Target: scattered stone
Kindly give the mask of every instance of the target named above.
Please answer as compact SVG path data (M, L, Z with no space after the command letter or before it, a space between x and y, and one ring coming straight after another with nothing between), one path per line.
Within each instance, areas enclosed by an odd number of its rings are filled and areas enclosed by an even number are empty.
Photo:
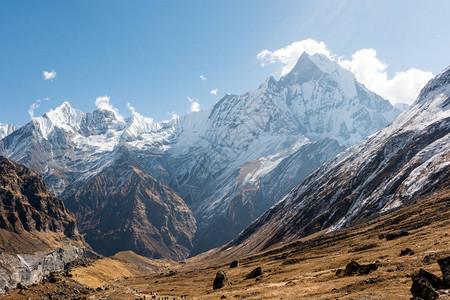
M439 259L438 262L440 268L443 276L443 283L446 287L450 287L450 256L442 259Z
M170 270L167 276L168 277L176 275L178 273L176 271Z
M401 237L410 235L411 234L404 229L402 229L398 231L393 233L389 233L385 235L386 240L393 240L398 238Z
M231 261L230 268L235 268L239 266L239 262L240 261L236 260L232 262Z
M400 256L413 255L414 255L414 251L413 250L409 248L405 248L404 250L401 250Z
M354 261L353 261L348 264L347 265L344 271L344 275L348 276L357 274L362 275L369 274L369 273L378 269L378 265L374 263L365 265L361 265L358 263Z
M250 279L255 278L262 275L263 274L263 270L262 267L257 267L248 274L246 275L246 279Z
M226 273L222 270L219 270L217 273L213 283L213 289L218 289L224 287L226 284L227 286L227 277Z

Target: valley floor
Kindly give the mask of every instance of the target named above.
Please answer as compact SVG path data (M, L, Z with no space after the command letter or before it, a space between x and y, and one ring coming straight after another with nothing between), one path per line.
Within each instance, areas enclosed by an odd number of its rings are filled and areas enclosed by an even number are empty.
M319 233L292 243L239 259L243 253L230 251L224 252L213 250L179 263L167 261L155 263L145 262L157 269L156 273L143 275L152 268L138 270L130 266L133 262L137 265L144 264L141 260L128 253L121 261L127 261L127 267L111 267L118 262L107 264L112 258L101 259L86 267L74 268L71 278L59 276L59 282L42 284L22 289L16 289L0 297L2 299L58 299L84 298L89 299L137 299L149 296L152 292L172 298L181 299L180 295L187 295L187 299L218 299L224 296L229 299L410 299L411 275L421 267L441 277L437 262L438 258L450 256L450 189L446 188L424 199L419 199L414 204L355 226L332 233ZM356 275L350 276L336 275L337 269L344 269L347 264L353 260L361 264L378 263L378 269L366 275ZM213 291L212 284L218 270L224 270L228 277L228 286ZM398 231L403 229L411 234L392 240L380 239L379 235ZM263 275L252 279L246 279L246 275L257 267L263 267ZM228 264L235 259L241 260L239 267L230 269ZM413 255L400 256L400 252L406 248L412 248Z

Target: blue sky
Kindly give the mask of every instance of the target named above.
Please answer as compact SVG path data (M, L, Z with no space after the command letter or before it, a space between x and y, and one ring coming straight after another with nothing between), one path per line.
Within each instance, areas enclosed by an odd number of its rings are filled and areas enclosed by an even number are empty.
M427 77L425 71L436 74L449 65L450 47L449 22L450 1L279 1L0 1L0 122L22 125L30 120L28 110L38 99L42 101L33 113L38 116L66 101L85 111L94 111L96 97L108 95L111 103L125 115L131 115L126 103L130 103L137 111L158 121L170 118L170 113L184 114L190 111L189 97L203 108L211 106L226 93L238 94L255 88L271 74L279 77L284 63L274 54L276 49L284 49L293 43L309 39L326 44L326 48L336 59L351 60L354 53L363 49L376 50L376 61L373 52L367 51L360 52L359 64L348 62L347 67L360 72L368 56L377 74L358 74L372 80L384 72L389 80L398 72L404 72L413 68L421 71L406 78L417 76ZM257 55L266 48L271 54L272 63L257 59ZM44 80L42 71L57 72L53 80ZM394 85L386 95L395 95L400 88ZM210 93L214 88L218 90L216 96ZM200 75L205 76L207 80L201 80Z

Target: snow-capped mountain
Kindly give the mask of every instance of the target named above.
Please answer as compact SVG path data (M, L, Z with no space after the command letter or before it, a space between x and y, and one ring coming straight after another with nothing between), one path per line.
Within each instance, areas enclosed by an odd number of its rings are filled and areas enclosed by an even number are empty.
M350 146L388 125L400 112L386 100L371 92L355 80L354 75L326 57L318 54L311 56L304 53L292 71L277 81L272 76L257 89L241 95L227 95L209 110L181 117L176 131L177 141L168 151L169 158L166 167L172 177L170 184L190 206L196 216L198 229L196 236L194 254L220 245L240 232L249 222L271 206L278 198L272 198L271 186L282 173L274 171L279 164L305 147L316 150L299 156L292 168L306 170L299 176L293 176L284 183L283 193L288 191L329 158L344 150L338 145ZM323 143L324 149L311 145L325 138L333 139L336 143Z
M442 188L448 188L450 180L450 68L447 68L424 87L415 103L398 117L387 127L330 160L313 173L240 234L236 239L223 248L233 247L244 248L247 252L264 249L281 241L286 242L322 230L334 231L370 216L385 212L417 200L424 196Z
M18 127L16 125L12 124L4 124L0 123L0 139L2 139L16 130L17 130Z
M114 110L97 110L91 113L85 113L71 107L68 102L25 125L3 139L3 155L28 166L42 174L53 192L70 201L74 187L81 188L117 162L117 149L125 149L142 167L142 171L174 190L192 210L198 227L194 240L194 254L229 241L276 201L329 158L388 125L400 112L386 100L371 92L356 80L353 74L320 54L311 56L304 53L292 71L277 81L272 76L258 88L242 95L227 95L211 108L167 121L158 123L133 111L132 117L125 119Z

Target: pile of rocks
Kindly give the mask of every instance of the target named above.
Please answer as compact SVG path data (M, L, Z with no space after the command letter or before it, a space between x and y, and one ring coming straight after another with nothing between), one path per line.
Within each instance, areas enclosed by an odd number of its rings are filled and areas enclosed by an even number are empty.
M413 296L413 299L417 299L430 300L438 299L441 293L441 290L450 289L450 257L446 257L448 258L439 259L438 263L442 273L442 279L435 275L421 268L417 273L412 276L412 281L411 292Z

